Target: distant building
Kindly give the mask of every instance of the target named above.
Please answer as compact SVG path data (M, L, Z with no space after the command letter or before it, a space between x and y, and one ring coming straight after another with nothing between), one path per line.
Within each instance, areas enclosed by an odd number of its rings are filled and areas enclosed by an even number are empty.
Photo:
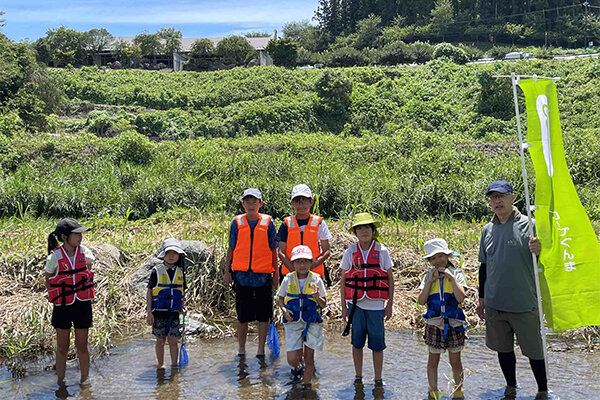
M167 59L162 55L149 56L157 62L161 62L173 67L173 71L181 71L185 62L188 58L187 56L190 52L194 42L202 38L182 38L181 43L181 50L175 53ZM276 31L273 36L265 37L247 37L245 38L258 53L258 59L261 66L273 65L273 61L270 55L266 52L265 48L270 40L277 37ZM115 61L115 44L123 41L133 45L134 43L134 37L114 37L114 42L108 47L94 58L94 63L100 66L105 65L109 62ZM224 37L208 38L215 47Z

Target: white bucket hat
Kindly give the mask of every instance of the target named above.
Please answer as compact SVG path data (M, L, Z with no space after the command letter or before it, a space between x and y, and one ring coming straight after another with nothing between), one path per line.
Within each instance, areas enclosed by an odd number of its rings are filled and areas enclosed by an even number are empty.
M175 251L179 254L187 255L186 254L185 252L182 248L182 246L179 240L173 238L169 238L164 241L161 246L161 247L160 251L156 258L163 259L166 254L167 251L171 250Z
M312 260L313 258L312 252L310 248L307 246L303 245L299 245L299 246L294 247L292 251L290 260L293 261L300 259L305 259Z
M454 251L449 249L447 243L444 239L440 238L434 238L424 243L425 256L422 258L428 259L436 254L441 253L448 255L453 255Z

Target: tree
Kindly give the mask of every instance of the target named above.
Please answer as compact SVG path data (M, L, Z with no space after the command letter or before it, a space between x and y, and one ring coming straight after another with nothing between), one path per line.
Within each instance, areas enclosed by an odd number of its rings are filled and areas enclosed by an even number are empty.
M322 33L321 28L312 25L306 20L298 22L292 22L283 26L283 36L298 42L300 46L307 50L314 52L315 51L324 50L323 46Z
M320 0L317 10L315 12L315 18L319 23L320 28L334 38L340 34L343 30L342 11L341 0Z
M69 64L84 64L87 57L86 47L87 48L89 39L86 33L73 30L64 26L54 29L47 30L47 48L50 56L50 60L53 61L55 66L63 66Z
M5 24L5 19L1 18L0 19L0 28L4 26ZM0 11L0 18L3 14L4 16L4 12Z
M367 47L374 47L374 45L380 32L381 17L377 16L371 13L368 17L357 22L357 37L355 41L354 45L357 49L361 49Z
M267 45L265 49L273 58L273 63L278 66L291 67L295 66L298 54L298 43L288 38L285 38L277 40L270 40Z
M133 61L142 58L142 50L138 45L132 44L126 41L120 41L115 45L117 59L124 65L131 66Z
M253 32L248 32L244 34L244 37L252 38L253 37L269 37L272 35L267 32L260 32L257 31Z
M506 23L504 26L506 32L511 39L512 41L512 45L514 46L516 38L521 36L521 34L524 29L523 25L518 24Z
M213 58L215 54L215 48L213 42L208 39L204 38L195 41L192 45L189 55L189 61L188 63L192 69L201 71L209 69Z
M170 56L174 53L181 50L182 38L182 32L173 28L161 28L158 32L159 37L164 40L164 45L163 47L165 55Z
M102 28L98 29L94 28L87 32L88 40L88 49L91 55L94 57L98 56L99 53L104 50L113 42L114 38L106 29Z
M216 49L216 53L221 59L224 64L234 64L237 66L244 65L251 59L256 57L256 51L244 37L238 36L231 36L226 38L225 38L218 43Z
M162 54L163 47L160 40L159 33L151 34L144 32L134 37L133 41L135 45L139 46L142 56L147 57L153 56L156 61L156 55Z
M445 41L445 36L448 32L449 28L454 21L454 8L451 0L436 0L435 7L430 11L431 19L432 31L437 34L442 36L442 40Z

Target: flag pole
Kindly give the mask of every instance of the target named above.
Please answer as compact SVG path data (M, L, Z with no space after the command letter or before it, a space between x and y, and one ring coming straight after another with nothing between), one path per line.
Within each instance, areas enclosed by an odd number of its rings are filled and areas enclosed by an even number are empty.
M522 176L524 185L524 193L525 197L527 214L529 222L529 236L534 237L532 218L531 211L536 209L536 206L530 206L529 194L524 152L525 149L531 147L530 143L523 143L517 92L517 86L520 81L520 76L516 76L515 73L511 73L511 77L517 125L518 136L520 146L519 146L521 161ZM543 349L546 374L548 378L548 361L546 345L546 336L544 326L544 322L541 298L541 294L538 274L542 271L538 269L537 256L531 252L532 257L536 290L540 327L540 333ZM533 79L537 80L537 76L533 75Z

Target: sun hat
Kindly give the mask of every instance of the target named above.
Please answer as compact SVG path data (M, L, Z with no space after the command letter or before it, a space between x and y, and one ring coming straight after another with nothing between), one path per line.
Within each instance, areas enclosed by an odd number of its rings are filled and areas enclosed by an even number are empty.
M433 256L439 253L443 253L447 255L451 255L455 252L449 249L447 243L444 239L440 238L436 238L429 240L424 243L425 256L422 258L428 259Z
M262 199L262 195L259 189L255 188L249 188L245 190L244 191L242 195L242 199L246 198L246 197L250 196L254 197L258 199Z
M307 259L311 260L313 259L312 252L310 248L310 247L304 245L300 245L295 247L294 247L292 251L290 260L293 261L300 259Z
M172 238L171 238L164 240L161 246L159 254L158 253L157 258L162 259L163 259L166 254L167 251L171 250L175 251L179 254L187 255L186 254L185 252L182 248L182 246L179 240Z
M381 225L379 221L374 220L370 213L359 213L354 216L352 225L350 231L353 232L354 228L361 225L367 225L371 224L375 225L376 228L381 226L379 225Z
M313 195L311 189L305 184L299 184L294 186L291 192L291 200L292 200L296 197L302 196L303 197L309 198L313 199Z
M513 193L514 191L512 184L511 184L505 180L496 180L489 185L486 194L486 196L490 194L492 192L496 192L504 194L505 193Z
M55 234L58 235L64 234L68 235L71 233L82 233L87 231L91 228L83 227L78 221L72 218L64 218L59 221L54 231Z

